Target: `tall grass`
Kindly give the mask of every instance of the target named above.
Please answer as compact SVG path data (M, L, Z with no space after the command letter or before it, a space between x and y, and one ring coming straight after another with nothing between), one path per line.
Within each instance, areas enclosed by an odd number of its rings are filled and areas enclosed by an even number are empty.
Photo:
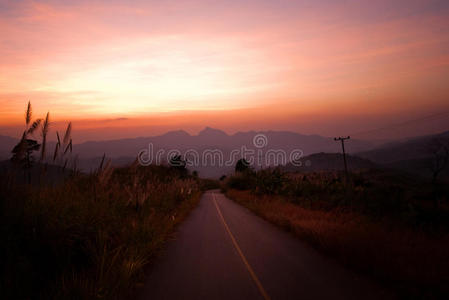
M241 175L229 178L224 188L228 196L274 224L278 225L311 244L320 251L361 272L372 276L398 292L400 296L409 299L446 299L449 294L449 259L448 202L440 207L439 211L433 210L431 184L385 171L372 171L353 174L351 184L346 186L337 173L326 172L303 174L280 174L266 170L262 173ZM273 177L277 180L277 184L260 187L262 183L266 185L267 179ZM245 188L241 188L244 183L249 183Z
M76 173L57 186L37 186L14 184L14 178L3 174L0 183L1 219L0 237L2 246L0 252L2 278L1 283L2 299L121 299L142 280L144 267L152 260L174 228L194 206L199 199L200 191L198 180L189 176L180 177L177 171L164 166L155 166L143 167L134 165L130 167L114 169L108 166L92 174Z

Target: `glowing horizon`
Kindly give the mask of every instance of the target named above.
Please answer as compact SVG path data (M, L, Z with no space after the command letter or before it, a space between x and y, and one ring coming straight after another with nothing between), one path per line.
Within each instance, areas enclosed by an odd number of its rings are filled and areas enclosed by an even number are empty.
M439 1L350 1L343 5L330 1L249 1L241 2L192 0L180 2L136 1L131 5L124 1L1 1L0 10L0 129L20 125L26 103L30 99L38 116L49 110L56 121L135 118L128 126L159 126L157 122L142 121L146 116L151 119L165 118L166 129L180 125L171 114L186 116L182 126L198 128L198 116L214 115L224 129L234 130L236 126L229 119L230 113L235 112L234 121L245 127L261 127L265 120L274 128L298 128L294 117L301 116L310 121L309 132L327 132L333 112L352 117L357 121L353 126L368 127L359 116L374 115L384 122L396 113L402 117L428 114L448 109L449 84L449 2ZM329 122L319 123L324 114ZM110 126L123 126L113 121Z

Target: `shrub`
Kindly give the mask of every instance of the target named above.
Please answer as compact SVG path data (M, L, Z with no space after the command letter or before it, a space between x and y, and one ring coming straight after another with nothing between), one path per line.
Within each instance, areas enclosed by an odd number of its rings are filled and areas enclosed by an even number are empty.
M249 172L245 172L243 173L237 173L233 176L229 177L226 181L226 185L230 188L240 190L245 190L252 189L254 186L254 176Z

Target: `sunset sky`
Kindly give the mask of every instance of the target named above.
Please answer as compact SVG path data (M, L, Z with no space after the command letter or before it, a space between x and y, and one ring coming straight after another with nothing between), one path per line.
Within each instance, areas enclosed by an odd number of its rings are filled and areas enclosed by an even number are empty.
M204 1L194 0L166 1L37 1L0 0L0 134L11 135L20 134L26 102L31 99L36 116L43 116L49 109L56 129L70 119L74 122L74 134L78 140L116 138L158 134L169 130L184 129L194 134L204 126L218 127L230 133L240 130L262 129L287 130L311 134L334 135L354 134L369 138L371 129L386 128L375 132L374 138L414 135L449 130L449 9L449 1L416 0L284 1L232 1L226 0Z

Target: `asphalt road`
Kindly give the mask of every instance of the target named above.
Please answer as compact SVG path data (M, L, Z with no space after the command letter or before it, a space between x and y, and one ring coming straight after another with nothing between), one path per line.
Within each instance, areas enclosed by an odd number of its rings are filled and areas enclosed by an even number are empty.
M218 191L208 191L203 196L199 205L180 227L174 239L168 243L165 253L152 268L142 294L142 299L380 299L391 298L385 291L372 282L345 269L333 261L321 255L293 236L273 226L227 198Z

